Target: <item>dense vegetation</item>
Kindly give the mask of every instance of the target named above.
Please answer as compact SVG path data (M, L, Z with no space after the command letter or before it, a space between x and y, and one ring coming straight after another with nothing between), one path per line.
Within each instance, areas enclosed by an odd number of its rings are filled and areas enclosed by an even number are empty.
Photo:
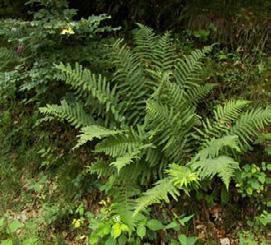
M270 1L180 1L109 1L81 1L47 0L14 1L4 0L0 5L0 236L0 244L172 244L192 245L197 244L269 244L271 219L270 185L271 157L271 111L270 28Z

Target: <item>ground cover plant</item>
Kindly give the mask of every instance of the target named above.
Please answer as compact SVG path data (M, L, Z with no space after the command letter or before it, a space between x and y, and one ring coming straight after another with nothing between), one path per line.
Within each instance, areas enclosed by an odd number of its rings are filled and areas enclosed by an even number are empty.
M263 30L268 16L261 16L262 23L257 22L253 10L260 11L246 3L239 12L234 4L234 12L217 12L217 5L206 5L206 12L200 15L205 21L199 30L193 16L200 10L191 3L178 5L179 10L187 14L183 21L170 19L163 21L168 9L157 18L155 23L140 13L131 11L125 22L116 16L126 4L116 1L108 8L114 17L98 13L100 9L106 9L101 0L100 5L94 1L96 15L86 16L83 7L78 11L69 7L78 5L72 1L50 1L36 0L17 4L6 1L3 5L4 18L0 20L0 138L2 143L0 149L0 244L267 244L270 240L270 127L271 123L269 55L267 34ZM222 25L226 29L227 24L248 21L242 28L234 30L243 37L238 41L232 32L222 34L217 28L221 15L230 16L229 22ZM140 16L141 22L151 24L156 30L145 25L133 22L131 16ZM177 4L173 1L166 5L169 9ZM182 29L178 32L176 28L177 23L182 23ZM218 14L216 19L210 17L209 13ZM148 5L140 5L142 9L148 9ZM206 25L209 18L213 23ZM22 9L30 11L23 14ZM162 6L154 11L161 11Z

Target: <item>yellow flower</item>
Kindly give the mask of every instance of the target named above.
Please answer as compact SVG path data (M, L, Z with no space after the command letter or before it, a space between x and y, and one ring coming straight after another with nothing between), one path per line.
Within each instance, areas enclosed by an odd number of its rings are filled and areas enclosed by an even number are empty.
M69 34L75 34L75 33L71 27L67 27L67 28L62 29L61 33L62 35Z
M78 219L73 219L72 224L74 228L79 228L81 226L82 222L82 220Z

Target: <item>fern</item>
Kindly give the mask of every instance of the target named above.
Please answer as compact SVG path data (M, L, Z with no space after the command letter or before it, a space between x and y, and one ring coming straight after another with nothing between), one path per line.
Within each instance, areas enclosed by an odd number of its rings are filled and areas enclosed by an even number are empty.
M95 174L99 177L98 178L104 177L108 177L113 176L116 174L116 170L117 169L108 167L108 163L102 160L99 160L87 167L87 171L91 173L91 174Z
M158 181L157 182L153 188L147 190L143 195L143 196L137 199L134 212L134 216L136 215L147 207L152 204L159 203L164 200L167 204L168 203L170 202L169 195L175 199L176 200L178 199L177 198L180 194L178 190L172 182L171 178L167 177L162 179Z
M202 68L202 64L201 60L209 53L212 51L212 46L207 46L209 47L205 47L203 50L199 50L191 51L193 52L189 55L184 56L184 59L181 59L177 62L176 66L176 70L174 74L177 83L183 88L190 88L197 87L198 83L194 80L198 78L198 77Z
M187 194L189 194L189 189L193 188L197 188L199 179L211 178L217 175L220 177L228 189L230 180L233 175L235 170L240 166L232 158L225 156L220 156L220 152L226 147L233 148L231 149L239 150L237 143L237 136L227 136L221 139L211 140L206 148L200 151L186 166L182 166L175 164L171 164L166 172L168 176L157 182L155 186L144 193L142 197L138 199L135 211L136 214L151 204L159 203L162 201L169 202L168 196L171 195L175 200L179 194L179 189L183 190Z
M149 144L142 127L138 127L137 131L132 128L121 133L107 137L104 141L97 145L95 151L98 152L102 152L117 159L109 165L116 167L119 172L124 167L135 161L136 159L140 159L147 149L154 147L150 142Z
M138 24L139 28L134 32L134 36L135 48L136 56L140 58L145 68L149 68L152 65L154 57L154 50L155 44L157 40L157 36L152 29L141 24Z
M238 145L238 137L235 135L231 135L216 139L211 139L202 150L199 151L189 164L198 174L202 178L211 178L217 175L221 178L227 188L229 187L230 180L234 175L235 170L239 168L238 162L234 161L231 157L223 155L223 154L227 153L227 148L240 152L240 149Z
M166 32L161 38L159 38L155 46L154 47L154 57L153 61L154 65L154 69L159 72L162 73L172 72L175 63L174 63L177 57L176 52L172 44L170 33Z
M227 147L234 150L238 152L240 152L238 136L234 135L228 135L218 139L211 139L205 144L204 148L197 153L193 161L201 160L209 158L213 158L219 156L220 152Z
M124 115L126 115L129 124L135 125L142 122L144 118L144 112L146 101L150 93L152 93L154 88L149 79L145 75L142 65L136 55L125 45L121 46L121 42L117 41L114 45L112 54L114 58L113 63L117 68L114 74L113 82L117 88L120 97L124 97L122 108Z
M217 106L214 112L214 119L210 119L208 118L203 121L203 129L197 129L199 134L195 137L205 143L211 138L217 138L222 137L225 135L237 135L239 140L238 144L240 148L243 152L251 148L251 144L255 139L258 133L260 133L267 125L271 123L271 108L261 109L263 108L250 109L246 111L243 111L245 107L247 107L249 103L248 101L238 100L236 101L230 101L224 104L224 106Z
M193 162L191 166L195 169L201 178L212 178L216 175L217 175L221 178L225 185L228 190L229 186L230 180L234 175L234 173L239 167L239 163L234 160L233 158L226 156L219 156L219 157L201 160L196 162Z
M81 130L81 134L77 137L79 138L75 148L77 148L86 143L89 141L91 141L95 138L100 139L110 136L122 133L124 131L120 130L113 130L101 127L102 126L96 125L90 125L85 127L84 126Z
M55 76L71 86L75 92L77 102L79 97L87 101L75 107L64 103L60 106L48 105L40 110L46 115L53 116L62 120L67 120L76 127L81 128L76 148L95 139L95 153L105 155L104 161L98 161L89 167L89 171L99 177L106 177L112 192L112 196L121 189L123 193L113 201L114 215L118 214L128 223L133 226L135 218L129 222L129 217L134 211L134 218L149 205L162 202L170 202L171 198L177 199L181 192L188 194L191 189L199 187L199 181L205 179L210 180L217 175L228 188L230 181L239 165L235 159L236 155L245 153L249 148L258 132L271 123L271 108L248 109L249 102L242 100L232 100L215 107L212 117L202 116L199 104L214 88L215 84L203 84L198 81L202 69L204 57L212 51L212 46L206 47L179 58L168 32L161 36L155 34L152 29L139 25L139 29L134 32L134 48L124 44L122 40L117 40L111 48L109 56L112 63L112 74L107 76L97 75L78 64L74 66L61 64L56 66L60 73ZM136 191L129 192L127 182L132 191L140 185L143 189L152 184L157 181L153 188L148 189L141 195ZM85 111L91 115L87 116Z
M206 84L204 85L200 85L196 87L190 88L192 89L187 90L187 95L186 93L187 99L187 100L191 102L192 104L197 105L202 99L206 98L207 95L210 94L216 85L214 84ZM190 99L193 98L192 100Z
M144 144L148 144L147 136L148 136L143 127L138 127L137 129L131 128L130 128L126 130L121 133L108 137L98 144L97 145L95 149L96 152L102 152L112 157L118 157L135 151L142 147Z
M141 139L136 138L132 135L126 134L118 134L109 137L102 141L101 143L97 144L95 151L98 152L103 152L112 157L117 157L123 155L124 155L128 152L132 152L136 149L142 144Z
M123 156L117 158L116 161L111 163L110 165L111 165L117 168L118 172L119 173L122 168L132 163L134 160L139 158L139 153L141 152L137 151L135 152L129 153Z
M134 34L136 56L140 58L143 64L147 70L151 68L161 73L172 71L174 68L175 61L177 58L176 51L172 43L171 36L169 32L168 32L161 36L157 36L152 29L144 26L138 23L139 28Z
M271 108L261 109L263 108L256 108L258 109L253 109L246 112L242 114L232 127L229 128L229 134L234 134L238 136L239 140L239 144L242 151L244 152L251 148L251 145L256 138L259 133L268 125L271 123Z
M164 201L167 203L171 202L169 196L176 200L180 194L179 190L184 190L188 195L188 189L193 186L194 189L198 184L198 178L197 174L192 171L191 169L184 166L180 166L176 164L172 164L168 170L166 171L169 176L162 179L156 182L155 186L152 188L147 190L143 195L143 196L137 199L135 208L134 215L136 215L147 207L152 204L161 203L159 202Z
M249 102L248 101L240 100L232 100L227 102L222 106L223 105L218 105L215 109L213 113L214 115L214 119L211 119L207 118L203 122L203 131L199 130L201 137L201 139L203 135L203 141L206 141L213 137L219 138L220 137L226 132L227 132L233 122L234 121L239 117L240 117L242 110L247 106Z
M88 114L84 111L83 106L79 103L77 103L70 105L64 100L62 102L61 100L61 105L48 105L45 107L40 107L39 109L41 113L47 116L52 116L57 118L60 120L66 120L72 125L76 128L78 128L89 125L89 124L93 124L95 123L93 118Z
M118 98L116 94L116 87L111 88L109 83L107 82L105 78L100 75L96 75L91 73L88 69L82 69L84 68L77 63L76 62L74 70L70 65L66 65L60 64L55 67L61 72L56 75L56 78L64 81L78 91L78 92L83 91L89 92L91 96L97 99L100 104L104 105L105 112L111 112L114 116L115 120L122 122L125 118L120 114L118 103Z
M174 162L182 159L185 154L189 149L190 145L190 131L194 124L195 116L193 112L189 107L185 107L179 108L178 112L174 110L174 108L158 103L154 101L150 100L147 104L147 109L146 124L149 129L154 129L156 137L154 142L159 146L161 146L166 155L170 161Z
M118 185L116 186L118 191L113 193L114 197L114 201L111 207L111 212L113 216L117 217L124 223L133 231L136 227L136 223L138 219L137 215L133 216L133 210L135 205L135 201L134 196L139 193L137 187L136 189L133 182L131 182L124 185Z

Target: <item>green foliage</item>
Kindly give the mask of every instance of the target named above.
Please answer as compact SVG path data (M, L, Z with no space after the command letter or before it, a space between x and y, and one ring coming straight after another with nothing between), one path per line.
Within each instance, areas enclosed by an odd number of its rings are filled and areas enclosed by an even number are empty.
M38 239L35 233L35 231L30 231L30 229L36 228L30 223L32 222L24 223L16 219L13 220L8 217L3 217L1 218L0 219L0 230L1 242L0 244L6 245L11 244L11 245L15 243L21 242L21 244L28 244L32 245L37 244Z
M103 200L101 203L105 206L100 209L99 215L95 215L91 213L85 213L83 217L81 215L80 221L86 221L90 224L87 226L90 228L91 232L89 237L89 241L93 244L99 244L99 242L103 242L106 244L110 242L115 242L115 244L122 244L123 240L128 244L140 244L144 241L152 241L153 235L159 232L169 233L173 231L180 231L191 219L193 215L188 216L184 216L179 217L175 214L175 218L171 223L165 224L158 219L150 218L148 212L144 216L140 215L136 220L136 226L132 229L124 223L120 216L116 216L112 217L110 214L112 211L112 206L110 207L107 201ZM77 220L78 227L79 229L79 220Z
M262 226L267 227L265 226L270 226L271 222L271 213L265 210L260 214L260 215L255 218L256 220L256 222L258 226Z
M243 100L232 100L222 105L216 106L213 112L214 118L201 115L197 109L200 99L207 95L215 85L203 85L198 78L202 67L202 59L211 51L212 47L207 47L202 50L196 50L182 59L178 58L168 33L161 36L155 35L151 29L140 25L138 30L134 32L135 48L131 48L118 41L112 47L112 61L114 65L114 71L112 75L107 77L95 74L78 64L73 69L71 65L59 65L55 67L61 72L56 75L57 79L61 79L75 90L75 98L86 101L79 114L87 115L87 105L91 105L90 117L95 121L82 128L76 148L88 142L99 139L94 152L104 153L109 157L108 164L95 164L89 167L90 171L108 178L107 189L110 196L128 183L137 188L138 184L149 185L157 175L163 176L155 185L134 201L139 192L114 198L112 208L116 208L114 214L119 216L121 221L132 231L134 224L139 216L141 211L145 211L149 205L165 201L170 203L170 196L177 200L181 190L188 194L193 189L199 187L199 181L206 179L212 180L215 176L219 176L228 189L231 180L240 166L236 156L245 153L251 146L260 131L264 129L271 121L271 108L248 108L248 102ZM62 105L48 105L39 110L47 115L58 117L55 113L54 108L61 110ZM122 223L114 225L113 239L122 235ZM74 114L66 115L66 110L64 105L61 119L69 120ZM115 167L116 171L110 169Z
M193 237L189 223L193 216L182 216L183 211L196 214L193 223L194 230L204 239L203 233L218 234L217 230L212 230L213 224L227 231L228 218L205 207L215 205L234 213L239 209L242 215L248 213L252 217L248 225L259 232L270 224L270 213L265 206L268 188L270 164L266 163L259 167L259 162L270 161L263 148L269 153L269 136L268 131L271 120L271 111L268 99L269 84L268 65L261 50L267 48L266 31L253 32L254 28L248 28L247 43L242 43L244 24L235 36L235 29L226 39L214 17L211 22L197 24L183 14L191 8L190 3L183 3L189 7L183 10L181 22L190 27L181 38L186 41L180 44L173 39L172 31L157 35L153 30L141 24L133 31L132 40L114 39L114 31L119 29L106 26L109 16L103 15L81 18L83 10L70 9L66 0L30 0L24 5L6 0L1 6L28 10L21 15L24 19L0 19L0 198L0 236L1 244L73 243L110 244L148 244L158 241L167 244L194 244L197 239ZM171 9L181 10L184 5L170 1L159 15L151 15L153 25L161 27L171 20L160 22L168 11L175 16ZM149 4L138 1L138 7L131 19L141 15ZM223 46L213 45L194 50L215 40L222 40ZM250 24L255 11L244 14ZM230 20L243 23L241 17L230 15ZM207 4L208 13L221 16L213 9ZM204 15L201 11L195 21L203 22ZM162 8L161 4L151 7L152 13ZM101 0L96 9L99 14L103 4ZM64 127L52 120L66 121ZM90 1L86 6L97 5L96 1ZM37 107L45 117L40 120ZM226 45L228 38L237 42ZM246 49L253 46L257 48L246 53ZM265 135L255 142L264 129ZM172 26L181 20L177 17ZM80 3L70 2L74 7ZM206 231L200 232L202 225ZM119 5L115 1L111 6Z
M92 16L86 19L74 20L76 12L74 9L69 9L66 1L30 1L26 4L33 5L39 9L33 12L33 19L27 21L12 19L4 19L0 21L0 41L4 43L7 47L1 48L1 56L6 64L0 64L0 67L12 68L19 62L24 65L17 66L16 86L20 87L20 91L33 93L35 92L40 101L47 98L51 99L47 92L52 89L56 90L57 84L50 85L54 78L55 70L53 64L60 61L67 62L66 61L91 63L96 59L97 55L101 49L97 49L98 44L97 37L100 33L110 32L117 30L108 26L100 24L111 17L106 15ZM6 76L10 73L6 71ZM34 100L33 96L29 100ZM81 55L82 53L87 55Z
M236 173L235 178L236 185L238 192L242 194L243 197L248 196L256 196L263 192L266 184L266 181L267 177L266 172L271 170L271 165L269 164L262 163L262 166L260 167L254 164L247 164L243 166L241 170Z
M226 102L222 107L222 105L218 105L215 109L213 113L214 115L214 120L211 122L208 118L203 122L204 130L202 133L203 139L209 138L216 137L220 134L221 135L229 129L232 125L231 126L232 121L237 119L245 106L249 105L247 101L239 100L235 100L237 101L230 101Z
M112 130L96 125L90 125L81 129L81 135L79 135L79 139L77 145L74 147L78 147L84 144L89 141L91 141L95 138L101 139L110 136L115 135L121 133L121 131Z
M148 233L154 232L160 230L166 229L166 226L156 219L149 219L143 215L137 219L137 226L133 230L126 225L121 219L120 216L115 216L113 217L109 214L113 211L111 207L105 207L101 209L99 215L95 216L91 213L87 213L86 215L89 223L89 227L91 231L89 238L90 243L94 244L98 244L103 241L106 244L114 241L117 244L122 244L123 239L128 244L138 244L141 239L145 239L148 237ZM136 231L132 236L132 230Z
M47 114L52 115L60 120L66 120L72 125L77 128L89 125L93 122L93 120L88 114L84 113L82 105L80 103L76 103L69 105L65 100L63 101L62 101L60 106L54 105L49 105L45 108L41 108L40 110L43 114ZM44 118L44 120L49 120L53 118L47 117L49 118Z
M186 237L188 236L181 234L183 235L179 235L178 238L179 242L183 245L194 245L198 239L196 238L198 237Z
M263 108L258 108L253 110L245 112L239 119L232 127L230 131L230 133L238 135L240 139L240 146L242 149L244 151L248 149L250 145L258 134L258 132L270 123L270 108L262 109Z
M55 78L61 80L65 80L66 83L70 85L75 89L76 89L78 93L82 93L86 92L90 94L95 100L105 108L106 112L111 112L113 115L115 120L119 121L123 119L119 114L119 110L117 106L117 100L115 92L115 88L111 89L109 83L100 75L96 76L95 74L91 74L89 70L83 68L77 63L73 70L70 65L66 66L62 65L58 65L56 68L60 71L60 75ZM112 118L105 118L105 121L108 121Z

